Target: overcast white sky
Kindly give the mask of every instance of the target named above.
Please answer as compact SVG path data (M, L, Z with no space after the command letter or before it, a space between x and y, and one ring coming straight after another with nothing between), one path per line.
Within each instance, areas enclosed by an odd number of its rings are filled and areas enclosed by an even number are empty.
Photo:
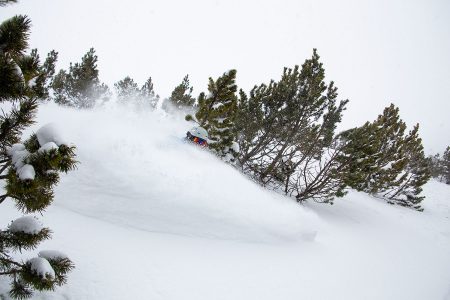
M101 0L20 0L18 4L0 8L1 21L16 14L27 14L32 20L31 46L38 49L42 56L52 49L59 51L58 67L67 69L70 62L78 62L91 46L97 50L101 80L113 88L113 83L128 75L142 85L148 76L152 76L156 92L166 98L175 86L180 83L185 74L189 74L196 93L206 90L208 76L217 77L230 68L237 68L238 85L247 91L256 84L279 78L283 68L300 64L311 55L313 48L317 48L325 67L327 78L336 82L341 98L350 100L340 129L356 126L373 119L391 102L400 107L401 116L410 127L418 121L421 125L421 133L427 153L442 152L450 141L450 0L415 0L339 1L327 0L315 1L221 0L209 1L131 0L123 1Z

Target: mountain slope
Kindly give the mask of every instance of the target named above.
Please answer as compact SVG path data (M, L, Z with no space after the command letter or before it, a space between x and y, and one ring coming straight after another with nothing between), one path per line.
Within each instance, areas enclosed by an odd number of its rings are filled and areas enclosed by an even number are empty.
M352 192L343 199L337 199L334 206L312 203L302 206L287 198L261 188L208 152L181 141L189 125L179 116L169 116L112 105L91 111L76 111L49 104L41 106L36 126L27 133L52 120L65 138L77 145L79 169L63 177L55 192L55 202L44 215L43 222L55 232L53 239L44 243L40 249L57 249L67 253L76 262L76 268L69 277L69 283L55 292L38 294L37 299L450 299L450 187L433 181L425 187L426 198L424 213L390 205L361 193ZM0 220L11 220L19 215L10 201L0 205Z

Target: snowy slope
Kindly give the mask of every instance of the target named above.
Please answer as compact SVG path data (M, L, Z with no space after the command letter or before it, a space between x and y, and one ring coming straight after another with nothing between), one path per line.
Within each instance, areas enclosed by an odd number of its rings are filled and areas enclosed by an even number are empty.
M50 105L41 106L35 129L51 120L58 126L64 137L77 145L78 159L81 163L77 170L63 177L56 191L55 204L51 206L42 219L55 233L53 239L44 243L40 249L57 249L66 253L76 262L76 269L69 275L69 283L55 292L36 295L38 299L450 299L450 187L433 181L426 186L425 212L421 213L390 205L361 193L352 192L333 206L309 203L303 207L277 194L264 190L207 152L179 141L190 125L179 117L143 111L137 112L113 105L92 111L75 111ZM2 224L19 216L11 202L4 202L0 210Z
M56 204L82 214L113 223L148 231L194 236L252 241L263 241L275 239L296 239L314 234L315 215L298 208L296 204L276 194L267 192L257 185L250 182L236 170L223 163L208 152L183 142L182 138L191 125L181 117L173 118L156 113L146 112L136 113L123 107L112 106L108 109L80 112L76 114L71 110L64 110L51 105L42 109L39 119L46 120L58 118L54 122L64 136L71 137L71 141L78 147L77 158L81 163L76 171L65 178L57 189L65 198Z

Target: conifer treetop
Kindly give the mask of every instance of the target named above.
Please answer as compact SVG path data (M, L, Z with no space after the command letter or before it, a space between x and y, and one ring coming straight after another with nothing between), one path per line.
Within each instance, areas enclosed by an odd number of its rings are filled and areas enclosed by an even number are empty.
M208 131L210 139L209 147L214 150L219 156L230 162L234 163L237 155L236 149L239 148L235 142L236 136L235 125L235 121L237 110L237 97L236 95L237 87L235 83L236 75L236 70L232 69L224 74L216 80L209 78L208 90L208 94L201 93L198 98L198 110L194 117L190 115L186 115L186 120L193 120Z
M193 107L195 104L195 98L192 97L193 88L190 84L188 75L186 75L183 79L182 83L180 84L173 90L169 99L173 105L178 108L187 107Z

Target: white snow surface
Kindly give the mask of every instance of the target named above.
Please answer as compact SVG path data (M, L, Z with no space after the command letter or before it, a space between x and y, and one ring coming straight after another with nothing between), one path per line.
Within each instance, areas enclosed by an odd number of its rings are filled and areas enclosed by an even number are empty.
M41 244L40 248L64 251L77 267L69 275L67 284L53 292L37 293L33 299L196 299L259 299L296 299L450 299L450 186L432 181L425 186L424 213L392 205L358 192L351 192L332 206L315 203L299 205L293 200L263 189L203 149L182 141L186 130L193 126L180 118L174 118L158 112L135 112L111 105L89 111L78 111L47 104L40 107L37 126L52 121L62 134L77 146L78 169L63 176L55 191L55 201L44 214L45 222L54 232L52 239ZM12 219L18 214L12 201L6 200L0 210L0 220ZM0 276L0 293L7 290L7 281ZM32 251L21 255L31 257L37 255Z
M55 278L55 272L48 261L44 258L40 257L35 257L27 261L31 264L31 270L33 271L40 276L45 278L46 277L51 276L49 277Z
M42 224L34 217L32 216L23 216L13 221L9 227L9 231L14 232L12 233L23 232L29 234L38 234L43 228Z

